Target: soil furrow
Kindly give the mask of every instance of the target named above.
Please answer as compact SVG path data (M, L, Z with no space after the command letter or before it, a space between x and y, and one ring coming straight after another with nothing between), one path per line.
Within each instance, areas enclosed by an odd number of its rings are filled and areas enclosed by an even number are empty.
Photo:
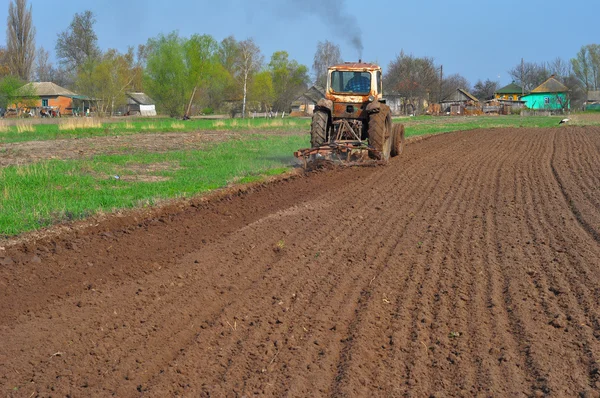
M173 203L157 209L87 221L3 245L0 256L0 341L9 342L0 346L0 393L7 396L251 396L592 396L600 392L600 243L598 239L600 162L598 128L567 127L559 129L495 129L450 133L411 144L385 167L335 169L308 173L239 190L232 188L209 198Z

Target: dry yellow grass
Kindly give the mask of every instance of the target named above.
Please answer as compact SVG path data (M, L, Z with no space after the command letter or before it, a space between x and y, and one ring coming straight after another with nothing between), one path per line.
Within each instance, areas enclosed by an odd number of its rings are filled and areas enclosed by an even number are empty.
M152 123L147 125L142 125L141 128L143 130L154 130L156 129L156 125Z
M218 120L213 122L213 127L223 127L227 124L225 122L221 120Z
M5 122L1 121L0 122L0 132L7 132L9 129L9 127Z
M59 130L74 130L80 128L101 128L103 123L93 118L85 118L74 118L68 119L61 121L58 125Z
M185 124L177 122L173 122L171 125L172 128L177 129L183 129L185 128Z
M134 125L128 121L125 124L125 129L133 129L134 127Z
M30 122L19 122L16 124L17 132L19 133L30 132L34 132L35 130L32 123Z

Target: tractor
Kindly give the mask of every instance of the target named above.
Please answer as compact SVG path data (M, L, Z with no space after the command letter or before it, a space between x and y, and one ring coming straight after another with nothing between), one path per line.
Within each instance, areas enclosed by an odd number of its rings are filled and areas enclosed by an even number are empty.
M328 68L326 93L324 98L318 101L313 112L311 127L311 148L303 149L295 152L295 156L307 162L321 159L334 161L338 160L350 164L370 162L386 163L390 158L398 155L402 152L404 143L404 125L393 125L389 106L383 97L382 71L378 65L359 62L357 63L345 63Z

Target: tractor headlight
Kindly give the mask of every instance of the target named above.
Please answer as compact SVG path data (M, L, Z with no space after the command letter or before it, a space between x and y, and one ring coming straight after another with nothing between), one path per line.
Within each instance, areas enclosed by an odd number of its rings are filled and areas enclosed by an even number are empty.
M373 97L372 95L368 97L368 101L371 102L373 102L375 100L374 95Z

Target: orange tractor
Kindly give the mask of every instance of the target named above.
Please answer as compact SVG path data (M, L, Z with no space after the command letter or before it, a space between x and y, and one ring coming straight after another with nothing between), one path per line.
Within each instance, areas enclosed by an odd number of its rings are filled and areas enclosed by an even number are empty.
M298 158L303 159L305 163L317 160L341 161L348 164L371 162L386 163L390 157L399 155L403 151L404 139L404 125L393 125L389 107L383 98L382 71L378 65L360 62L358 63L346 63L329 67L328 72L325 98L319 100L314 110L311 126L311 148L298 150L293 154Z

